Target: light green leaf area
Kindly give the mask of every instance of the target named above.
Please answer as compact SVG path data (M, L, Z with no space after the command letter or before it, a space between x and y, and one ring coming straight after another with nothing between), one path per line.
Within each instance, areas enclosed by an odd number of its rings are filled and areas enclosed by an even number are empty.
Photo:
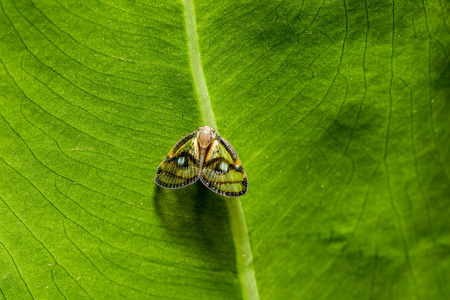
M194 1L202 67L219 133L235 147L249 178L249 193L241 198L254 259L253 263L260 299L450 299L450 2L441 0L417 1ZM242 292L226 201L198 183L179 190L158 189L153 180L158 165L178 139L204 125L191 67L182 1L148 1L0 0L0 299L118 299L241 299Z

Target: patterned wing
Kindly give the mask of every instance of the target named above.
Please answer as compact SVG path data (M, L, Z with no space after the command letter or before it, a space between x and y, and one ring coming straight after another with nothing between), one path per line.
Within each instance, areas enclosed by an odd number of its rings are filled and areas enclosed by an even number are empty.
M200 178L203 184L213 191L221 195L231 197L236 197L244 195L247 192L248 184L247 176L242 165L240 160L231 144L220 136L216 135L217 138L214 141L206 154Z
M200 168L198 142L196 136L197 132L193 132L179 140L168 154L164 160L159 166L156 173L155 181L159 186L170 189L177 189L191 184L198 180Z

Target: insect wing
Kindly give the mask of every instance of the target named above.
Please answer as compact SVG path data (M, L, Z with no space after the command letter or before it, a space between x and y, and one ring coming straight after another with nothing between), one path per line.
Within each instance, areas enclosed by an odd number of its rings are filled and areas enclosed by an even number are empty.
M196 137L197 132L193 132L178 141L168 154L162 163L158 167L155 178L155 182L160 186L165 188L174 189L180 188L191 184L197 181L199 177L200 166L199 157L199 152L197 136Z
M213 191L221 195L231 197L236 197L244 195L247 191L248 182L246 174L240 160L231 144L221 137L217 135L209 150L206 154L204 163L200 177L203 184Z

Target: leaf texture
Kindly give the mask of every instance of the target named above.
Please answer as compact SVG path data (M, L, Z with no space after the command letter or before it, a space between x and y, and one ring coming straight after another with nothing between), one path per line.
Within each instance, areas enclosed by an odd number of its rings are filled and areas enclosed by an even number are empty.
M448 299L450 295L450 211L448 203L450 196L450 74L450 5L445 1L345 1L201 1L195 2L197 29L204 74L220 135L228 140L237 151L251 183L248 194L241 198L252 245L255 272L261 299ZM198 183L179 190L164 190L152 182L156 169L173 145L182 137L203 125L189 62L183 3L176 1L54 1L0 0L0 299L58 298L201 299L240 299L241 293L236 271L234 248L224 200Z

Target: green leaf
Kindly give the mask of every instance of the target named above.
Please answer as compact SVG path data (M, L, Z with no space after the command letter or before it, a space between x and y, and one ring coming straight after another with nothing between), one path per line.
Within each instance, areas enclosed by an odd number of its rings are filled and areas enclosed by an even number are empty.
M248 296L245 285L232 213L228 214L227 202L198 183L180 190L158 189L153 180L157 166L178 139L215 119L218 131L236 148L249 178L249 193L240 199L247 224L260 299L450 299L450 183L450 66L450 4L446 1L197 1L195 7L199 60L191 67L193 55L183 1L59 1L1 0L0 13L0 299L56 298L239 299ZM201 69L208 98L194 74Z

